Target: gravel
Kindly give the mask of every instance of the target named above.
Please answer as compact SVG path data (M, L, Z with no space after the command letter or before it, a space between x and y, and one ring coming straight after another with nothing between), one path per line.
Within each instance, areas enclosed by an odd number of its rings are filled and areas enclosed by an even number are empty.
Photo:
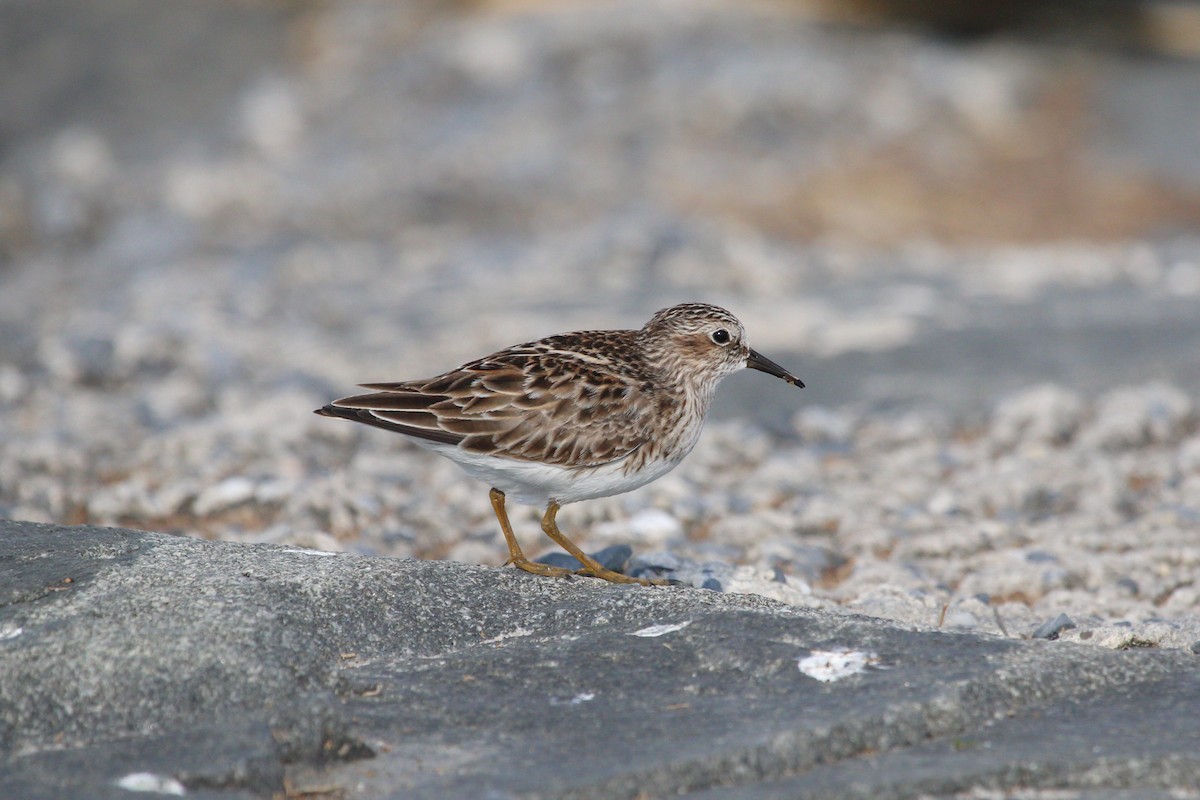
M636 493L572 506L563 513L562 527L585 547L628 559L622 545L635 548L629 572L665 576L696 587L755 593L800 605L870 614L928 626L937 625L943 605L955 606L944 625L998 632L1000 623L1017 635L1047 635L1041 622L1065 614L1077 621L1078 632L1129 622L1117 639L1093 636L1080 641L1122 643L1141 638L1160 646L1187 648L1197 639L1195 570L1200 561L1200 472L1192 455L1199 443L1194 408L1171 386L1119 387L1090 401L1063 387L1037 386L999 402L985 425L965 428L934 415L871 413L810 408L798 411L792 436L771 435L755 422L726 419L712 424L694 453L677 471ZM288 387L252 399L236 384L217 389L219 408L246 401L237 413L216 413L148 434L120 412L139 401L136 396L81 391L62 394L35 383L18 413L5 415L7 447L0 456L0 483L6 515L37 521L86 520L195 533L237 541L282 543L348 552L452 558L501 565L506 554L482 490L454 468L402 440L309 416L321 397ZM538 532L534 509L514 513L518 534L532 552L554 553ZM851 419L834 447L825 433L812 434L815 419ZM38 405L58 409L43 425L14 426L12 421L39 415ZM1076 408L1067 434L1062 408ZM967 599L981 608L958 608Z

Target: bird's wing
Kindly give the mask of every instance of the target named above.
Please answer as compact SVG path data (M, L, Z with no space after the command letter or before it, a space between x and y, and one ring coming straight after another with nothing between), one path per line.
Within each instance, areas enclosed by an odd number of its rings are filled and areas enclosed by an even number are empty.
M376 392L338 400L318 412L351 419L428 440L453 445L471 452L572 467L595 466L624 458L648 441L652 433L656 404L651 382L600 354L574 352L541 342L503 351L426 381L362 385Z

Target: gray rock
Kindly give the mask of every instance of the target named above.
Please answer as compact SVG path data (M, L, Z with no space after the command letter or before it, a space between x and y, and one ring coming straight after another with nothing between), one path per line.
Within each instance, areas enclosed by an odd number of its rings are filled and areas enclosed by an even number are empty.
M1185 788L1200 782L1200 755L1194 721L1200 711L1200 685L1189 653L1141 650L1126 652L893 626L883 621L797 609L749 596L674 588L623 587L592 580L556 581L507 570L450 563L346 556L117 530L2 522L0 534L0 786L20 798L128 797L121 781L185 788L189 797L246 798L320 791L358 798L510 797L589 798L710 792L708 797L867 797L964 792L983 782L998 790L1079 786ZM823 684L798 669L800 660L819 651L872 666Z

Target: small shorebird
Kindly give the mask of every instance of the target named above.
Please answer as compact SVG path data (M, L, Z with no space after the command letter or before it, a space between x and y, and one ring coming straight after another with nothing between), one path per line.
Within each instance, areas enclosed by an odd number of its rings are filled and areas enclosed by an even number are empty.
M747 367L774 375L798 387L805 386L798 378L748 346L742 324L730 312L711 304L687 303L660 310L639 330L583 331L558 335L501 350L431 379L361 385L373 393L339 399L315 412L321 415L348 419L408 435L418 444L455 462L473 477L491 486L490 499L510 552L509 563L534 574L561 577L575 572L527 560L514 536L505 508L505 498L544 509L541 530L583 564L578 573L621 583L664 583L626 576L603 567L559 531L555 516L563 504L622 493L645 485L674 469L696 444L717 384L723 377Z

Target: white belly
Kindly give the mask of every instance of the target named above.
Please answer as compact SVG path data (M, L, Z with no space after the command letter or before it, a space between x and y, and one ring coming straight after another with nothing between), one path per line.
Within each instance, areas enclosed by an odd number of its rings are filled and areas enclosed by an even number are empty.
M560 505L623 493L642 486L662 476L676 467L684 454L674 459L646 463L642 469L626 474L623 460L587 469L570 469L559 466L467 452L455 446L414 439L416 443L455 462L474 478L505 493L507 498L518 503L544 508L551 499Z

